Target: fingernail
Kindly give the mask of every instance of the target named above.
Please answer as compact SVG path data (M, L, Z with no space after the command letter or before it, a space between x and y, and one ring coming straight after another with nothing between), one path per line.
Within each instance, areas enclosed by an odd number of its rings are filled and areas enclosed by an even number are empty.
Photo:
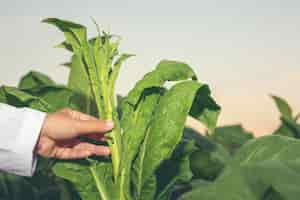
M84 153L86 158L87 157L88 157L92 155L92 152L88 151L85 151Z
M106 126L111 127L115 126L114 125L114 122L110 120L106 120L105 122Z
M110 149L109 148L105 148L104 150L103 148L103 153L107 154L108 156L110 153Z

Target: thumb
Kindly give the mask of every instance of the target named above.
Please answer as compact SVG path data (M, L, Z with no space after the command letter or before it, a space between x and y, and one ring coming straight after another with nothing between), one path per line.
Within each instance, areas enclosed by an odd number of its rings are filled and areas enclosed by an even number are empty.
M114 126L113 121L107 120L76 120L75 126L73 130L74 130L74 134L77 136L89 134L94 133L104 133L109 131L113 129Z

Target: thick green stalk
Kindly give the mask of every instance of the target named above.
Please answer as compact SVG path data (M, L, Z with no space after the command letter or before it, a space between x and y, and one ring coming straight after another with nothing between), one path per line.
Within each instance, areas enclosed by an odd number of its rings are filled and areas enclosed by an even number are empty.
M126 200L131 199L130 188L128 187L130 183L130 171L129 171L131 167L131 163L129 163L128 166L127 166L121 170L120 176L120 180L119 184L120 190L119 197L120 195L120 200ZM129 162L127 159L126 162Z
M99 116L99 118L104 119L108 119L112 120L113 119L113 115L109 94L109 90L107 86L108 73L106 73L105 67L101 66L102 68L100 76L100 81L97 75L97 71L96 64L93 59L89 53L92 51L84 51L83 54L85 62L86 62L87 68L89 75L91 86L96 104ZM112 141L108 142L111 148L113 166L114 178L116 181L118 177L119 168L120 156L119 144L120 145L118 137L118 132L116 128L114 128L110 133L112 140ZM101 102L101 93L103 98L103 102ZM101 109L104 108L104 110ZM102 106L103 103L103 108Z
M99 118L109 120L113 120L115 124L115 128L109 133L110 141L109 139L108 143L110 147L113 167L113 174L114 180L116 183L119 175L120 155L120 147L121 143L120 138L120 128L119 121L118 117L115 117L114 110L116 109L112 100L114 96L114 92L110 89L109 84L109 72L111 68L111 57L109 53L110 46L109 39L108 35L105 35L105 40L103 45L99 29L98 30L98 37L96 38L95 45L93 51L93 63L95 67L95 74L98 81L99 86L95 92L94 90L95 99L99 113ZM99 91L99 95L97 94Z
M113 166L114 179L117 180L119 172L120 156L120 148L119 150L120 143L118 137L120 133L119 128L119 124L118 119L113 117L113 111L112 104L110 100L110 97L107 85L105 80L107 80L107 77L103 77L101 82L103 83L101 89L101 90L103 97L103 101L105 110L104 112L105 114L104 118L110 120L114 120L115 126L115 128L109 133L111 137L112 140L108 142L111 150L111 154L112 158Z
M99 113L99 118L102 119L114 120L115 125L115 127L109 134L111 138L112 139L108 141L108 143L110 147L113 166L113 170L114 180L116 181L118 177L119 172L120 154L119 146L120 144L118 137L119 131L116 127L118 118L114 119L113 116L113 109L112 104L110 100L110 95L111 95L107 84L108 76L107 63L104 59L108 56L101 55L103 56L100 56L101 51L95 51L95 61L97 76L99 84L100 85L95 94L95 99ZM96 95L97 91L99 91L99 95ZM103 105L103 107L100 106Z
M118 123L118 121L114 120L115 126L115 127L111 132L112 139L109 143L110 147L111 147L111 151L113 167L113 173L115 181L117 182L119 174L119 169L121 157L120 159L120 140L118 136L119 134L120 136L120 129Z
M122 169L120 181L120 186L119 184L120 188L120 200L126 200L124 188L125 181L123 177L125 177L125 173L124 175L125 171L123 170Z
M113 120L115 124L115 128L109 133L111 138L112 139L108 142L111 150L112 161L113 165L113 170L114 180L117 181L119 173L120 157L120 129L119 122L117 117L114 117L114 110L115 110L113 102L111 100L114 95L111 91L108 85L108 81L109 77L108 69L110 68L109 63L107 60L109 57L109 55L105 55L106 60L102 61L102 65L98 66L99 80L101 84L100 86L101 94L102 94L104 111L103 110L104 115L100 116L103 119Z
M96 187L100 196L102 200L109 200L108 196L104 188L105 188L105 187L100 181L95 168L96 167L93 166L89 167L89 169L94 180L96 184Z

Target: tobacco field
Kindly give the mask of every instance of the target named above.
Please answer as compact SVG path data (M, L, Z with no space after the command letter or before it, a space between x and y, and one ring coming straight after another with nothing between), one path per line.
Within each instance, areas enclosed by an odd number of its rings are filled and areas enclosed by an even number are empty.
M22 177L2 172L0 174L0 200L18 200L22 199L39 200L208 200L298 200L300 196L300 125L297 121L300 115L294 112L285 99L271 95L278 110L278 116L281 120L281 126L267 136L256 138L239 124L219 127L217 123L221 109L211 93L209 86L199 80L192 67L182 61L162 60L149 72L123 97L116 95L115 87L118 76L122 76L119 69L131 70L126 64L126 59L134 59L134 54L119 52L120 37L101 30L95 21L97 35L91 38L87 37L87 27L73 22L55 18L48 18L42 21L56 28L64 34L64 41L56 46L70 52L71 57L64 65L69 68L68 84L64 85L56 82L45 74L33 70L23 76L16 87L1 85L0 90L0 102L19 107L28 107L45 112L54 112L67 107L95 116L100 119L112 119L116 127L108 134L107 141L98 141L83 137L81 139L92 143L109 145L112 156L104 157L93 157L77 160L58 160L39 157L36 171L33 177ZM201 133L186 127L185 123L188 116L195 118L207 128L207 132Z

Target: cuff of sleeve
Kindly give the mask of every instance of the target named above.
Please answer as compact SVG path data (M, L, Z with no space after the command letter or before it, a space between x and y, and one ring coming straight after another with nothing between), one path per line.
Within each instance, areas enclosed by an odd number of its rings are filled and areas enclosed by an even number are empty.
M23 167L24 167L23 176L32 176L36 168L37 162L37 157L35 154L35 148L37 144L40 133L46 114L46 113L26 108L22 108L24 116L24 119L20 129L21 131L17 140L17 151L19 155L22 155Z

